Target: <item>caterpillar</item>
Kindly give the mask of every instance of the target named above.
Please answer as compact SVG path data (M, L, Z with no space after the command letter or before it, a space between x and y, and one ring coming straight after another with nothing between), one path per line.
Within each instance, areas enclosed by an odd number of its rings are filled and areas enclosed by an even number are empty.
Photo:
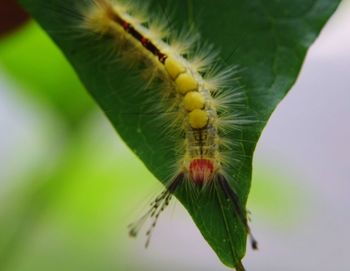
M241 156L234 157L236 145L241 143L239 138L234 142L226 136L228 130L237 129L251 121L248 117L238 111L243 107L241 90L231 88L232 79L236 73L236 69L232 67L220 69L218 54L211 45L206 45L202 42L198 42L201 36L192 29L187 29L178 35L174 34L166 20L152 21L149 14L139 15L141 7L129 2L102 0L87 0L85 5L80 10L81 21L79 26L86 33L90 33L98 37L108 37L117 46L114 51L119 58L132 69L142 69L141 76L145 81L143 91L154 83L159 85L161 101L152 105L153 111L164 112L164 108L171 113L167 117L161 116L166 120L165 127L161 126L163 136L170 136L177 137L176 141L182 143L175 146L178 157L173 176L169 178L164 190L151 204L150 209L137 221L129 226L129 234L133 237L137 236L144 223L151 218L151 225L147 233L146 247L149 245L153 231L161 213L169 204L172 197L181 186L188 185L206 189L215 185L232 205L235 216L239 219L250 238L253 249L257 249L257 242L251 232L248 222L246 210L237 193L230 183L232 178L229 172L235 159L240 160ZM175 37L182 38L183 43L170 40ZM236 270L244 271L243 265L239 262ZM231 105L235 105L238 113L236 115ZM199 48L198 43L203 43L205 48ZM154 122L161 122L159 117L155 117Z

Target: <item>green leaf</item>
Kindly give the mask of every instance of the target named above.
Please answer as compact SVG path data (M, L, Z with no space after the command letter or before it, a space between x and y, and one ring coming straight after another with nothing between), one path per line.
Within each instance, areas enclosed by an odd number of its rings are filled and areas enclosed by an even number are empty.
M246 108L250 116L255 116L258 121L254 124L243 128L240 133L230 132L228 136L232 141L241 140L240 156L244 157L230 174L230 185L235 188L242 202L246 203L250 187L252 164L252 155L261 132L272 112L291 87L295 81L308 48L318 35L323 25L335 10L339 2L335 0L268 0L217 0L213 1L193 0L157 0L151 5L152 9L169 8L174 15L174 26L179 29L189 23L196 26L203 39L215 45L227 65L238 65L243 70L240 75L247 101ZM145 98L149 99L147 105L155 107L160 100L156 91L151 101L148 94L137 90L134 86L132 72L120 63L111 61L114 54L110 54L111 40L104 39L96 40L86 37L77 38L70 31L76 27L76 17L68 10L79 0L20 0L57 43L74 67L83 83L110 120L123 139L140 158L149 169L161 182L166 183L173 172L170 166L175 164L173 152L174 147L170 138L162 136L154 121L154 115L136 113L143 109ZM230 204L226 202L222 193L217 189L205 193L199 198L193 197L184 185L175 195L187 209L205 238L225 265L238 268L246 250L246 233Z

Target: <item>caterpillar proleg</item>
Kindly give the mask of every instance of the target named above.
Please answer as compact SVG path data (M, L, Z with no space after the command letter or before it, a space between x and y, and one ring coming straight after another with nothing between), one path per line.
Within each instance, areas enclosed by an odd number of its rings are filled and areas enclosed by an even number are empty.
M131 2L104 0L86 0L87 4L80 10L81 21L79 27L85 31L97 37L109 38L111 42L116 45L115 53L131 69L137 69L142 70L140 77L144 79L145 87L142 91L155 82L161 86L155 90L160 91L161 101L156 104L148 105L156 112L160 113L152 120L159 123L161 118L166 119L166 128L158 131L163 137L176 136L179 144L172 146L176 151L178 158L174 174L170 177L164 190L152 203L150 209L141 219L130 225L130 236L136 236L144 222L151 218L151 226L147 233L147 247L160 214L167 206L180 187L188 185L203 189L216 189L220 191L231 205L234 213L246 231L250 235L252 247L257 250L257 243L252 236L248 223L246 210L237 192L232 185L234 181L229 169L234 168L233 162L242 158L235 154L235 147L241 143L239 137L234 141L226 136L228 131L236 129L250 122L249 118L239 111L243 104L242 93L237 89L232 87L232 79L236 70L232 67L221 69L219 65L220 60L213 46L206 45L202 41L199 33L189 27L184 33L176 35L166 21L153 21L147 13L143 16L139 15L141 8ZM184 42L175 42L174 38L183 36ZM236 268L241 271L245 269L239 263ZM165 107L170 116L164 117ZM237 107L234 115L233 105Z

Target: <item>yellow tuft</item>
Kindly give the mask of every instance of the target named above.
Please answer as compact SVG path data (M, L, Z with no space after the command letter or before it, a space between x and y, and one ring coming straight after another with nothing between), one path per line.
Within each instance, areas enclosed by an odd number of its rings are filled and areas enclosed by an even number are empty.
M205 127L207 125L209 118L208 113L205 111L198 109L196 109L189 113L189 122L192 128L196 129L200 129Z
M204 107L205 101L203 95L198 92L191 91L186 94L184 98L184 106L186 110L191 111L195 110L196 109L201 109Z
M86 15L83 24L84 27L97 33L104 34L110 31L111 23L110 19L109 18L106 13L106 10L99 6L97 8L93 9L90 10Z
M186 71L184 66L178 61L174 58L169 56L165 61L165 68L166 70L173 79L176 79L179 75L180 74L185 72Z
M192 91L196 91L198 88L198 84L194 77L188 73L183 73L179 75L175 82L177 86L177 90L182 94L186 94L188 92Z

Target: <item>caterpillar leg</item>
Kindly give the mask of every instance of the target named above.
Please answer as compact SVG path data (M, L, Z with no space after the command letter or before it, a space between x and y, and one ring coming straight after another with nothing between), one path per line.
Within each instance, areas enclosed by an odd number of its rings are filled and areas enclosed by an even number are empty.
M237 194L234 190L229 184L225 177L220 174L217 176L217 180L222 190L227 198L228 199L233 203L235 211L238 216L244 225L246 229L249 236L250 236L251 246L254 250L258 250L258 243L256 239L254 237L252 233L248 223L246 211L243 207Z
M184 179L184 173L180 173L174 178L160 195L156 197L156 198L151 204L150 208L140 219L133 223L129 225L129 235L132 237L136 237L144 224L148 219L152 219L152 223L146 233L147 238L146 240L145 247L148 248L152 235L154 229L155 229L158 219L160 215L165 209L169 204L171 200L173 194L179 186L183 183Z

